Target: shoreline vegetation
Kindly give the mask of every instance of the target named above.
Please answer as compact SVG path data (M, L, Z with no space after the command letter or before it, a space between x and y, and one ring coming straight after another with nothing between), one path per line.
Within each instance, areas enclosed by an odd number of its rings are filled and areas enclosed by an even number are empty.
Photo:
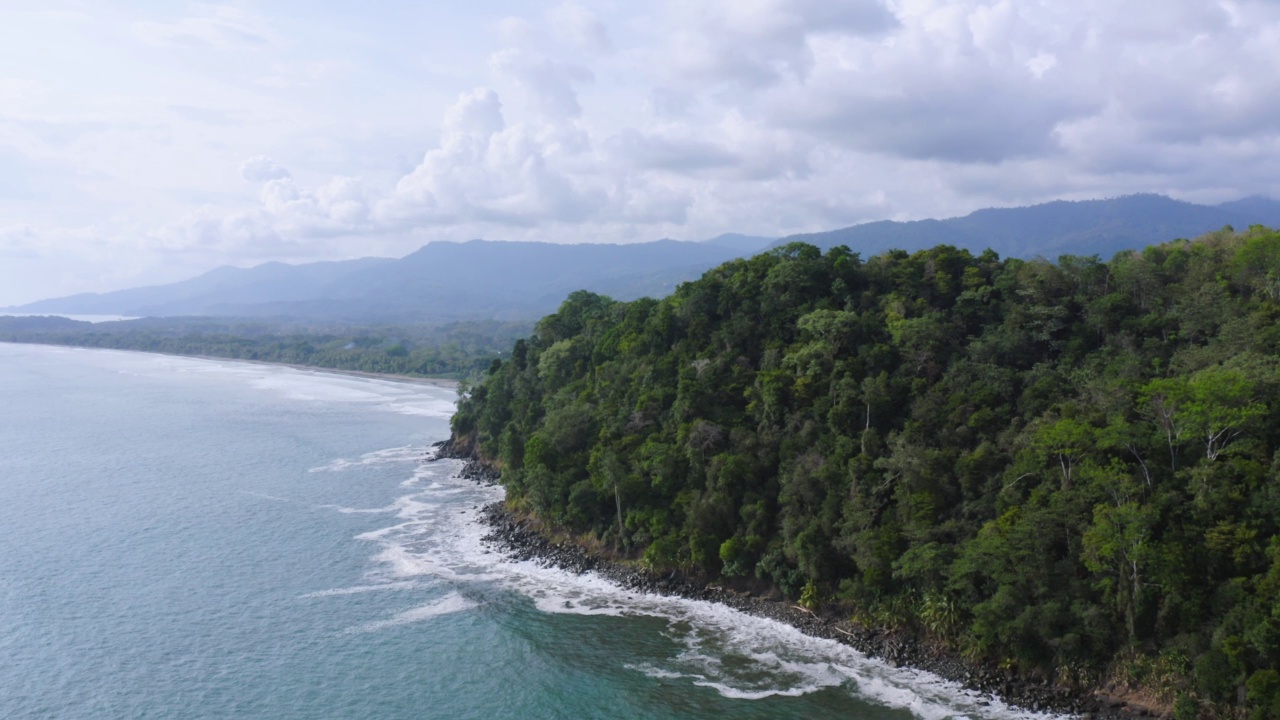
M0 340L7 344L94 350L107 350L117 352L129 352L172 357L267 366L282 367L320 373L415 384L423 384L453 389L457 389L462 385L459 379L350 370L295 363L204 355L197 355L169 352L51 343L27 342Z
M461 386L463 381L452 378L363 371L333 368L294 363L259 360L249 360L212 356L174 355L176 357L188 357L209 360L226 361L269 366L286 367L293 369L363 378L415 384L424 384L458 390Z
M478 378L514 341L528 331L528 323L492 321L451 323L437 326L407 326L385 325L359 326L314 324L297 321L275 321L208 318L145 318L94 324L55 316L0 316L0 341L63 346L154 352L168 355L250 361L408 379L438 378L462 381Z
M982 695L981 705L996 698L1014 707L1035 712L1065 713L1085 718L1135 718L1167 715L1158 704L1129 692L1107 693L1088 688L1056 686L1022 680L1005 668L969 662L944 645L918 636L903 628L884 628L855 623L837 607L821 603L809 609L781 596L775 589L736 588L678 571L659 572L593 543L556 531L529 514L514 511L503 502L495 502L481 509L479 520L489 530L482 541L517 561L533 561L575 574L593 573L627 590L716 603L745 613L786 624L809 636L839 642L896 667L905 667L928 672ZM485 485L501 484L501 472L472 456L459 456L449 440L435 445L437 453L428 460L455 459L464 461L460 476Z
M1256 225L1119 253L1111 261L1065 255L1056 261L1008 259L941 246L912 254L896 251L865 259L840 246L824 252L800 242L718 267L664 299L621 302L587 292L575 293L460 396L449 449L502 480L509 517L489 512L520 543L537 543L524 530L544 528L557 553L572 545L660 577L754 593L831 617L845 632L897 633L928 655L955 658L1018 705L1191 719L1275 720L1280 717L1280 232Z

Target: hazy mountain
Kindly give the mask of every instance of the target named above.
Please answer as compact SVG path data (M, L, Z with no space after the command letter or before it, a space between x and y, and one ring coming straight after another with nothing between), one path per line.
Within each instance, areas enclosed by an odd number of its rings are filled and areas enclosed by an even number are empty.
M1273 228L1280 227L1280 201L1258 196L1252 196L1238 200L1222 203L1216 207L1244 216L1253 218L1255 223L1259 223Z
M1241 229L1255 223L1280 227L1280 202L1256 196L1215 206L1196 205L1157 195L1138 195L1106 200L1049 203L1030 207L980 210L961 218L907 222L882 221L826 232L777 239L728 233L702 242L661 241L626 245L483 241L431 243L403 258L358 260L290 265L274 262L247 269L223 267L179 283L47 300L12 309L25 313L286 318L307 321L430 323L481 319L528 320L554 311L569 293L583 288L622 300L669 294L681 282L696 279L705 271L732 258L755 254L770 246L800 240L826 248L843 243L866 257L894 248L912 251L947 243L979 252L990 246L1003 256L1055 258L1062 254L1112 256L1117 250L1203 234L1229 224Z
M271 263L248 269L221 268L184 282L99 294L86 294L38 302L12 309L26 313L257 317L420 323L489 318L510 319L536 318L555 310L569 293L583 288L622 299L669 294L678 283L697 278L708 269L740 255L751 254L715 243L663 241L627 245L476 241L462 243L436 242L398 260L372 259L298 265Z
M775 242L778 238L772 237L754 236L735 233L726 233L701 242L727 248L746 254L754 254L762 251Z
M298 301L314 298L349 275L395 262L384 258L364 258L354 260L293 265L271 262L249 268L221 267L185 281L163 285L142 287L107 293L89 293L39 301L11 309L27 313L146 316L217 315L216 308L231 303L244 305L262 303Z
M389 322L447 321L484 318L509 319L536 318L555 310L568 294L582 288L621 299L668 295L679 283L699 277L706 270L739 255L735 251L716 246L667 240L626 245L600 244L562 244L473 240L465 243L434 242L389 265L367 269L331 286L322 297L303 303L278 303L251 308L252 314L300 317L373 318ZM227 314L245 314L244 308L223 308Z
M906 222L880 221L827 232L789 236L776 242L775 246L799 240L827 248L843 244L867 257L892 249L918 250L945 243L978 252L991 247L1003 256L1055 258L1063 254L1112 256L1115 252L1179 238L1191 238L1230 225L1240 230L1252 224L1280 225L1280 203L1264 198L1249 198L1216 206L1197 205L1158 195L1143 194L1105 200L1059 201L1028 207L980 210L960 218Z

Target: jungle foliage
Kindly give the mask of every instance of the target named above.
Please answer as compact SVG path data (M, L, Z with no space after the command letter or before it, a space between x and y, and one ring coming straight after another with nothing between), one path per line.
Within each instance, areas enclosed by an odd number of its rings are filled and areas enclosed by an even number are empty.
M758 578L807 603L832 602L880 625L910 626L979 661L998 663L1023 674L1088 685L1121 676L1177 701L1178 713L1231 705L1258 718L1280 718L1280 233L1257 225L1117 254L1109 263L1092 256L1026 261L941 246L911 254L897 250L865 260L841 246L824 253L800 242L714 269L664 300L619 301L577 292L465 395L453 420L455 436L501 469L510 500L569 531L591 534L652 566L724 578Z

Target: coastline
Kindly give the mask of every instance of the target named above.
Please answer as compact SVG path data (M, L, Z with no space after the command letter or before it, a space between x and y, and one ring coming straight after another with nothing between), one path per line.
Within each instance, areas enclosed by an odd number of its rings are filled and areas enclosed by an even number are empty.
M97 347L51 343L0 341L8 344L41 347L68 348L73 349L130 353L257 365L283 367L299 370L405 383L422 384L451 389L456 389L459 385L459 381L451 378L442 378L330 368L321 366L293 363L202 355L193 355L140 350Z
M377 379L405 383L432 385L432 386L455 389L459 386L459 381L448 378L436 378L432 377L329 368L321 366L307 365L291 363L231 358L211 356L180 355L164 353L151 353L178 357L182 357L283 367L287 367L292 369L372 379Z
M1087 720L1161 717L1161 713L1139 703L1127 703L1094 687L1069 688L1017 678L995 666L969 662L947 648L904 631L857 625L828 607L808 610L788 601L764 597L687 577L674 570L669 574L650 572L631 563L605 558L572 541L554 536L532 519L517 516L500 501L482 508L478 520L489 529L483 539L486 544L518 561L532 561L576 574L593 573L628 590L716 603L758 617L782 622L809 636L838 642L893 665L929 672L987 697L1027 711L1063 714ZM437 444L436 458L453 458L465 462L458 476L483 484L499 484L500 472L455 449L451 439Z

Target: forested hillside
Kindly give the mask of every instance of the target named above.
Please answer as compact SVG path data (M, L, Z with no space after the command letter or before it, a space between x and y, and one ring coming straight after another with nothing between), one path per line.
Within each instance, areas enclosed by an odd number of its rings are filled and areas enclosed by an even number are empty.
M456 443L501 468L511 503L575 533L586 533L651 565L740 582L757 577L807 604L834 603L871 625L914 629L971 658L1065 684L1129 683L1145 688L1184 718L1233 706L1260 719L1280 713L1280 234L1258 227L1120 253L1111 261L1065 256L1056 263L978 256L946 246L861 259L841 246L825 253L800 243L723 265L664 299L624 303L576 292L463 399L453 421Z

